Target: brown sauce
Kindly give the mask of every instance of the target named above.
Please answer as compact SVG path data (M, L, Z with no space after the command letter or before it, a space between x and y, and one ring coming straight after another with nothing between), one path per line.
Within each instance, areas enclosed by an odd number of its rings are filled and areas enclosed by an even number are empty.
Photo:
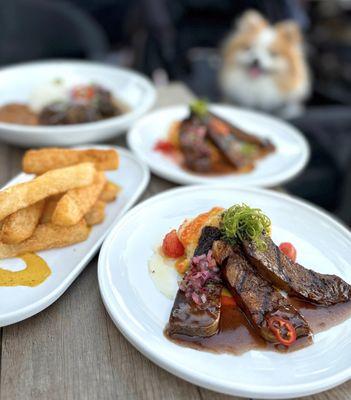
M314 341L310 338L305 338L297 340L293 345L287 348L285 346L275 345L265 342L253 328L238 307L234 308L227 306L222 306L221 315L218 333L208 338L194 337L190 337L182 335L175 335L169 336L166 328L165 333L166 337L177 344L195 349L218 353L229 353L238 355L250 350L267 350L285 352L291 352L311 345ZM328 329L342 322L351 317L351 302L344 303L326 307L317 306L303 301L293 299L292 302L305 318L309 324L314 334Z
M18 103L10 103L0 107L0 121L7 123L12 123L24 125L38 125L38 117L26 104Z

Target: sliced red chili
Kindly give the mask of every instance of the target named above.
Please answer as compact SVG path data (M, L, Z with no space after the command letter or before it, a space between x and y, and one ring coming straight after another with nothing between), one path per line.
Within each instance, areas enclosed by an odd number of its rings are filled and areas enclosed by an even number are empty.
M286 346L289 346L295 342L297 338L296 330L292 323L280 317L276 316L273 316L268 319L268 326L275 336L280 343Z

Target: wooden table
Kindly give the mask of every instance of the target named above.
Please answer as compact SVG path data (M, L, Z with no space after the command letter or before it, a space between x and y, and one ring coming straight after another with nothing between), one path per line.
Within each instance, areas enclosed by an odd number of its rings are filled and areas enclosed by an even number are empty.
M219 394L200 388L175 377L158 367L143 356L124 339L107 314L100 298L97 279L97 257L95 257L80 276L59 300L47 309L29 319L0 330L0 400L28 400L94 399L98 400L113 399L127 400L131 399L170 400L174 399L199 400L225 400L233 397ZM5 145L0 145L0 185L4 183L20 171L20 162L23 150ZM157 107L189 101L193 96L183 85L175 84L159 90ZM308 397L309 400L344 400L351 399L351 381L335 389L315 396ZM174 185L152 175L150 183L141 200L167 189L174 187ZM125 146L125 138L118 138L114 143Z

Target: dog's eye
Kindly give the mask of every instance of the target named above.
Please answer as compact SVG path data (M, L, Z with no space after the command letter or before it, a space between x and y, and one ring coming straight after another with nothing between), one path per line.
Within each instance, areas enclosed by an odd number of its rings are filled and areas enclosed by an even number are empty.
M243 51L248 51L252 48L248 45L242 45L241 48Z
M278 53L276 51L272 50L269 51L271 52L269 52L271 56L272 58L273 56L273 58L278 56Z

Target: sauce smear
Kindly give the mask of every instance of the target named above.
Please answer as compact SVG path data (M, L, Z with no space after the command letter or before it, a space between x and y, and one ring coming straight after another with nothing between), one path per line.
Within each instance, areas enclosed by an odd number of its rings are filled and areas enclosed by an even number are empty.
M20 257L24 261L27 267L22 270L18 271L12 271L0 268L0 286L4 286L8 287L15 286L26 286L33 287L37 286L42 283L51 275L51 271L46 262L42 258L35 254L31 253L27 253Z
M311 345L314 341L310 338L303 338L298 340L292 345L288 347L280 345L276 345L265 342L253 328L238 307L222 306L218 333L208 338L196 337L191 337L183 335L169 335L166 327L165 334L168 339L180 345L195 349L218 353L229 353L238 355L250 350L270 350L282 352L291 352ZM310 303L295 299L289 299L305 318L310 326L314 334L328 329L343 322L351 316L351 302L339 304L327 307L317 306Z

